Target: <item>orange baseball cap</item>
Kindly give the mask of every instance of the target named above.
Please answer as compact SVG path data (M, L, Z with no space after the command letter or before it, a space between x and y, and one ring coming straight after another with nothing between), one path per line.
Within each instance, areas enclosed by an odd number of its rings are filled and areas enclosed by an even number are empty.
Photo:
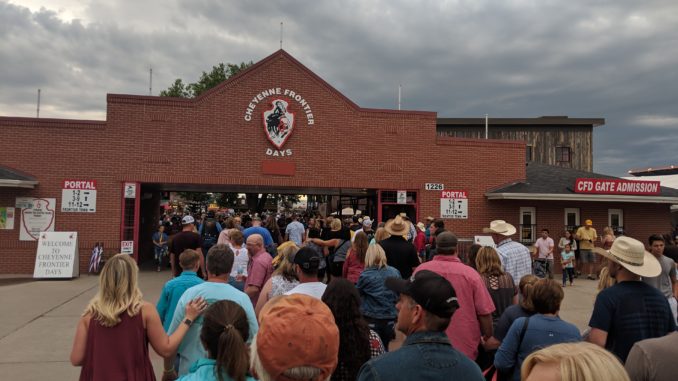
M592 220L588 219L586 220L585 221L585 225L588 226L592 226Z
M294 381L282 374L289 369L302 366L316 367L322 371L313 381L319 381L328 379L334 371L338 362L339 340L339 331L331 311L322 301L311 296L300 294L296 294L281 297L268 303L260 313L259 322L260 326L257 335L257 349L258 355L264 368L275 381Z

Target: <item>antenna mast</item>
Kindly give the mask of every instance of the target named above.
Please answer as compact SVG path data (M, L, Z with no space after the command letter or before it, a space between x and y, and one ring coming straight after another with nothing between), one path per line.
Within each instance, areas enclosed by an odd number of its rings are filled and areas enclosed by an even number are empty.
M283 43L283 23L281 20L280 25L280 48L282 51Z
M152 95L152 74L152 67L149 67L149 95Z
M398 88L398 110L401 110L401 105L402 89L402 85L400 84Z

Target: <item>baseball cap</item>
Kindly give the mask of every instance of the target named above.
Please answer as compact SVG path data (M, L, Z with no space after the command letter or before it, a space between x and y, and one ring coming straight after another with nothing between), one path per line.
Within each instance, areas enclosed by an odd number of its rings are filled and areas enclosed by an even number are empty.
M393 277L387 278L385 282L386 287L392 290L412 297L417 304L421 305L423 309L440 317L447 318L451 317L459 307L455 291L450 282L440 275L434 272L427 270L422 270L413 275L409 280L405 280Z
M458 240L455 234L449 231L445 231L436 237L436 247L444 250L455 249L457 245Z
M259 317L259 330L257 334L257 353L264 368L273 380L288 380L282 375L287 369L303 366L314 367L320 369L320 374L311 381L319 381L328 379L338 364L339 338L339 332L332 313L325 303L311 296L300 294L278 297L268 302L262 310Z
M365 217L362 222L363 226L371 227L372 225L372 220L368 218L370 217Z
M592 226L592 220L588 219L586 220L585 221L585 225L588 226Z
M194 219L191 215L187 215L182 218L182 225L192 224L196 222L195 221Z
M303 269L308 270L318 270L320 263L320 259L314 250L309 247L303 247L297 251L293 259L293 263L300 265Z

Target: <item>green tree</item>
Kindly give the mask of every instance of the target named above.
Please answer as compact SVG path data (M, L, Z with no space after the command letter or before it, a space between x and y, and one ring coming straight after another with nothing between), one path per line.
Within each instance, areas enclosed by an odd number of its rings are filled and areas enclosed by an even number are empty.
M176 79L174 83L168 88L160 92L160 96L170 97L193 98L198 96L202 93L214 87L245 69L253 65L252 61L248 62L243 62L239 64L223 63L213 66L210 72L203 71L197 82L185 84L182 79Z

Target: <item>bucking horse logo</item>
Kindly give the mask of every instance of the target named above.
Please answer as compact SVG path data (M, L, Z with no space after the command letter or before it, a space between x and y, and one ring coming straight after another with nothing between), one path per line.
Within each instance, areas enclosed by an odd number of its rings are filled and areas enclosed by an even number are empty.
M294 125L295 114L288 111L288 102L281 99L276 99L271 102L272 108L263 112L263 116L265 127L265 131L270 142L279 149L281 149L287 139L291 136Z

